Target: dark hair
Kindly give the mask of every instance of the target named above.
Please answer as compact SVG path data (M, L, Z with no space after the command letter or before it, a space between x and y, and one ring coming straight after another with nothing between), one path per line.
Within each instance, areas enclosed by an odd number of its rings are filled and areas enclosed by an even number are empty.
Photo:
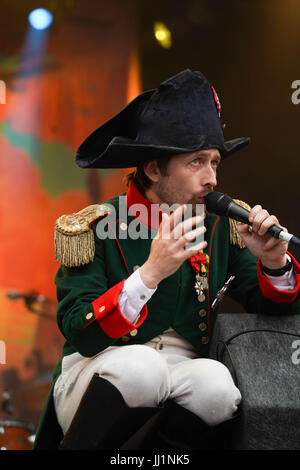
M138 190L145 196L145 191L152 186L152 182L144 172L144 166L147 162L153 160L147 160L147 161L139 163L134 171L130 172L129 174L125 175L126 183L127 188L132 180L134 184L135 184ZM157 161L157 165L162 174L165 175L167 170L168 163L172 156L166 156L168 157L163 157L159 159L154 159Z

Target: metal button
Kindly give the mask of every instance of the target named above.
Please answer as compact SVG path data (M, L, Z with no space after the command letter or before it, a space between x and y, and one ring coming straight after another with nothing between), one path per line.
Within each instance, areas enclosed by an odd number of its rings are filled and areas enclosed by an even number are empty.
M144 300L146 297L143 293L140 297L141 300Z
M141 267L138 265L136 265L133 267L133 271L135 271Z
M136 336L138 332L138 331L139 330L135 329L131 331L130 334L132 336Z
M205 317L207 313L205 309L201 309L199 312L200 317Z
M209 337L207 336L203 336L201 340L202 342L202 344L207 344L209 341Z
M127 224L124 222L120 224L120 229L124 231L127 229Z
M123 342L126 342L130 340L131 339L127 336L123 336L122 339Z
M93 317L93 313L91 312L86 315L86 319L89 320Z
M100 313L104 311L105 310L105 306L101 306L99 309L99 311Z
M201 331L205 331L207 327L205 323L203 323L203 322L198 325L198 326L200 330Z

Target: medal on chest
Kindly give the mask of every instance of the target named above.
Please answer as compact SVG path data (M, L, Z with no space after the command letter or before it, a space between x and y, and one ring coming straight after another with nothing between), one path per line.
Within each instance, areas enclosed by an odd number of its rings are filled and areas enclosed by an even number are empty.
M208 289L208 281L207 276L209 260L209 256L204 254L202 250L188 259L194 271L196 272L195 283L194 285L199 302L204 302L206 299L206 292Z

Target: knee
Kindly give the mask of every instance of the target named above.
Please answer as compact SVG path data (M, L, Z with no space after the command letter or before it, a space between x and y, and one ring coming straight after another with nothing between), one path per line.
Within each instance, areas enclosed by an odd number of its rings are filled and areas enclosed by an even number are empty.
M240 392L234 385L232 386L227 383L217 382L212 389L209 397L207 401L207 405L204 414L203 419L208 425L213 426L219 424L232 418L234 414L237 410L239 404L241 400L241 396Z
M213 426L218 424L231 418L236 410L241 400L241 396L240 392L233 382L231 375L227 367L217 361L209 359L194 359L194 360L184 363L176 370L177 376L175 382L179 384L177 401L205 421L208 425Z
M120 390L129 406L155 406L167 396L169 392L169 387L168 368L166 363L154 349L141 345L123 346L121 353L116 357L106 361L101 370L101 376L112 382Z
M204 401L206 405L205 408L203 418L208 425L213 426L225 421L231 419L236 411L241 400L241 394L239 390L235 385L233 381L230 373L226 366L219 362L215 361L210 363L210 371L206 378L207 380L207 388Z

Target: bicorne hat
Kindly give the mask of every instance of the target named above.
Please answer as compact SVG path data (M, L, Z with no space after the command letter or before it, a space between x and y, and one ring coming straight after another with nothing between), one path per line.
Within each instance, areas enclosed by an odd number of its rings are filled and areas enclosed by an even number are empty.
M153 159L212 148L217 148L223 158L246 146L251 140L247 137L238 138L228 141L224 141L221 119L221 106L216 92L201 72L187 69L164 81L158 88L143 92L139 95L114 117L102 125L86 138L77 150L76 157L77 164L83 168L124 168L135 167L142 162Z

